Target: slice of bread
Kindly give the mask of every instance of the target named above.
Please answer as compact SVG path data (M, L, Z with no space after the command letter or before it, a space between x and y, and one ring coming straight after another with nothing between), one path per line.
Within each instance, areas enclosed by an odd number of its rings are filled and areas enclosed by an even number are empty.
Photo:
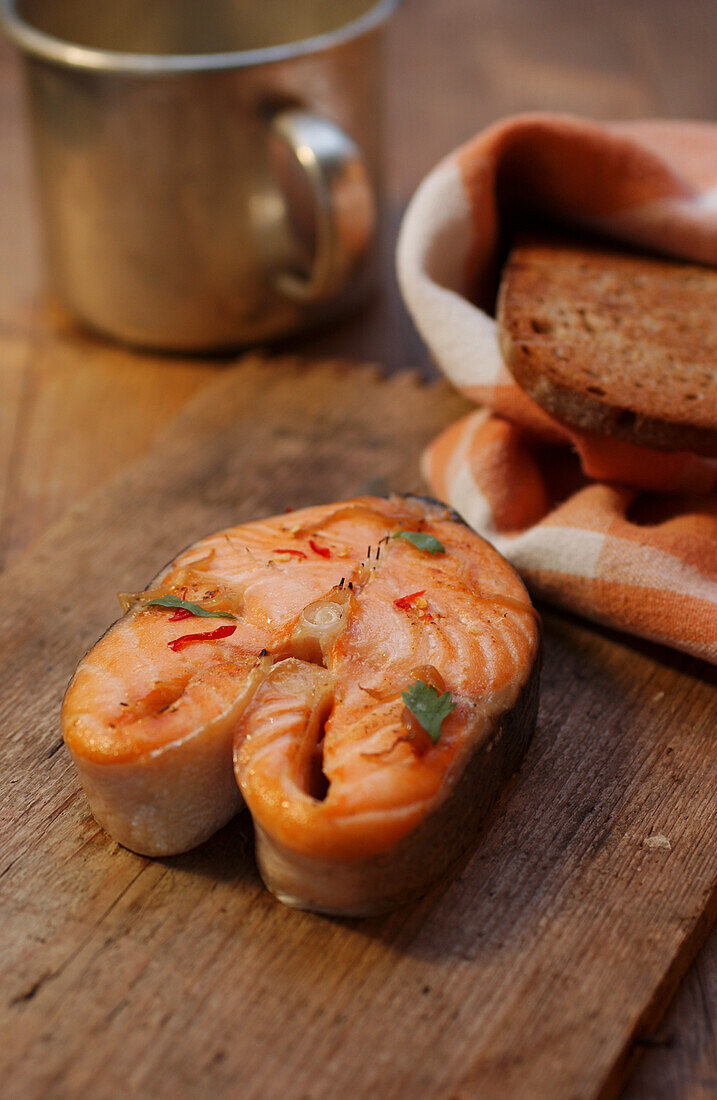
M555 238L525 238L514 246L503 271L497 309L500 347L504 360L518 383L542 408L566 424L665 451L687 451L717 457L717 270L623 252L609 246L568 242Z

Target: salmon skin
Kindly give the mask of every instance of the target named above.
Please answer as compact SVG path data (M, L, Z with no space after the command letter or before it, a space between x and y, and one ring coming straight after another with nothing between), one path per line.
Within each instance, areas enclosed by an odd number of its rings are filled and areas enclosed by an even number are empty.
M288 905L342 915L361 915L390 909L424 893L453 869L475 843L476 835L507 777L518 767L534 727L538 695L540 622L513 567L444 505L426 498L393 496L388 499L368 497L293 512L218 532L181 553L143 592L125 596L126 613L81 661L62 705L63 734L97 820L119 843L145 855L173 855L203 842L246 804L254 820L259 868L268 888Z

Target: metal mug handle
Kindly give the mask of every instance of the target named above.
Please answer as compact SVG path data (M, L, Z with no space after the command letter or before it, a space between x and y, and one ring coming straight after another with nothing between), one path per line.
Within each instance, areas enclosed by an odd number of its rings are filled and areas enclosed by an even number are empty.
M324 301L337 295L345 286L365 255L374 235L376 219L376 202L373 188L359 149L353 140L333 122L305 110L292 108L278 112L271 118L271 126L275 134L289 147L306 176L312 194L315 231L314 259L310 271L304 276L285 270L276 274L274 282L278 290L290 299L306 303Z

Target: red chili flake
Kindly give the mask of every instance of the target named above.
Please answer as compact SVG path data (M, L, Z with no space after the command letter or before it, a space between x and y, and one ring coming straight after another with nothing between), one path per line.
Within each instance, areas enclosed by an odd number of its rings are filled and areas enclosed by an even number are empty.
M319 546L313 539L309 539L309 544L311 548L314 552L322 557L327 559L331 557L331 552L329 548Z
M271 553L280 554L286 554L302 559L306 559L307 555L302 551L290 548L286 549L280 548L275 548Z
M193 612L189 610L180 608L168 618L169 623L183 620L194 617Z
M295 510L293 506L288 506L283 509L284 513L290 513L294 511Z
M176 652L182 649L187 645L197 642L211 641L226 638L233 634L237 629L236 625L228 625L230 624L219 627L213 631L181 636L167 643L169 648Z
M424 595L426 590L422 590L409 594L394 601L394 605L402 609L409 609L413 604L416 599Z

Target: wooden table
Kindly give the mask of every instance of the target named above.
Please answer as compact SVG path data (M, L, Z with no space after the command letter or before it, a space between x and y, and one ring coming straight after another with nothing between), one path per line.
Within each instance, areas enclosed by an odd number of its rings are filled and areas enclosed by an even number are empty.
M403 208L420 178L440 156L495 117L523 109L569 110L597 117L671 116L710 117L717 102L717 74L713 62L717 8L707 0L678 5L667 0L606 0L598 5L545 0L408 0L390 29L386 212L390 231L384 243L382 291L362 315L318 336L291 342L292 352L375 360L395 372L409 364L431 373L429 360L400 303L391 265L395 233ZM221 362L137 356L88 336L49 314L41 295L36 227L32 208L16 66L7 46L0 48L0 566L6 566L77 499L148 450L159 431L207 381L225 369ZM646 1054L624 1096L690 1100L717 1096L717 938L713 935L689 972L658 1032L646 1041Z

